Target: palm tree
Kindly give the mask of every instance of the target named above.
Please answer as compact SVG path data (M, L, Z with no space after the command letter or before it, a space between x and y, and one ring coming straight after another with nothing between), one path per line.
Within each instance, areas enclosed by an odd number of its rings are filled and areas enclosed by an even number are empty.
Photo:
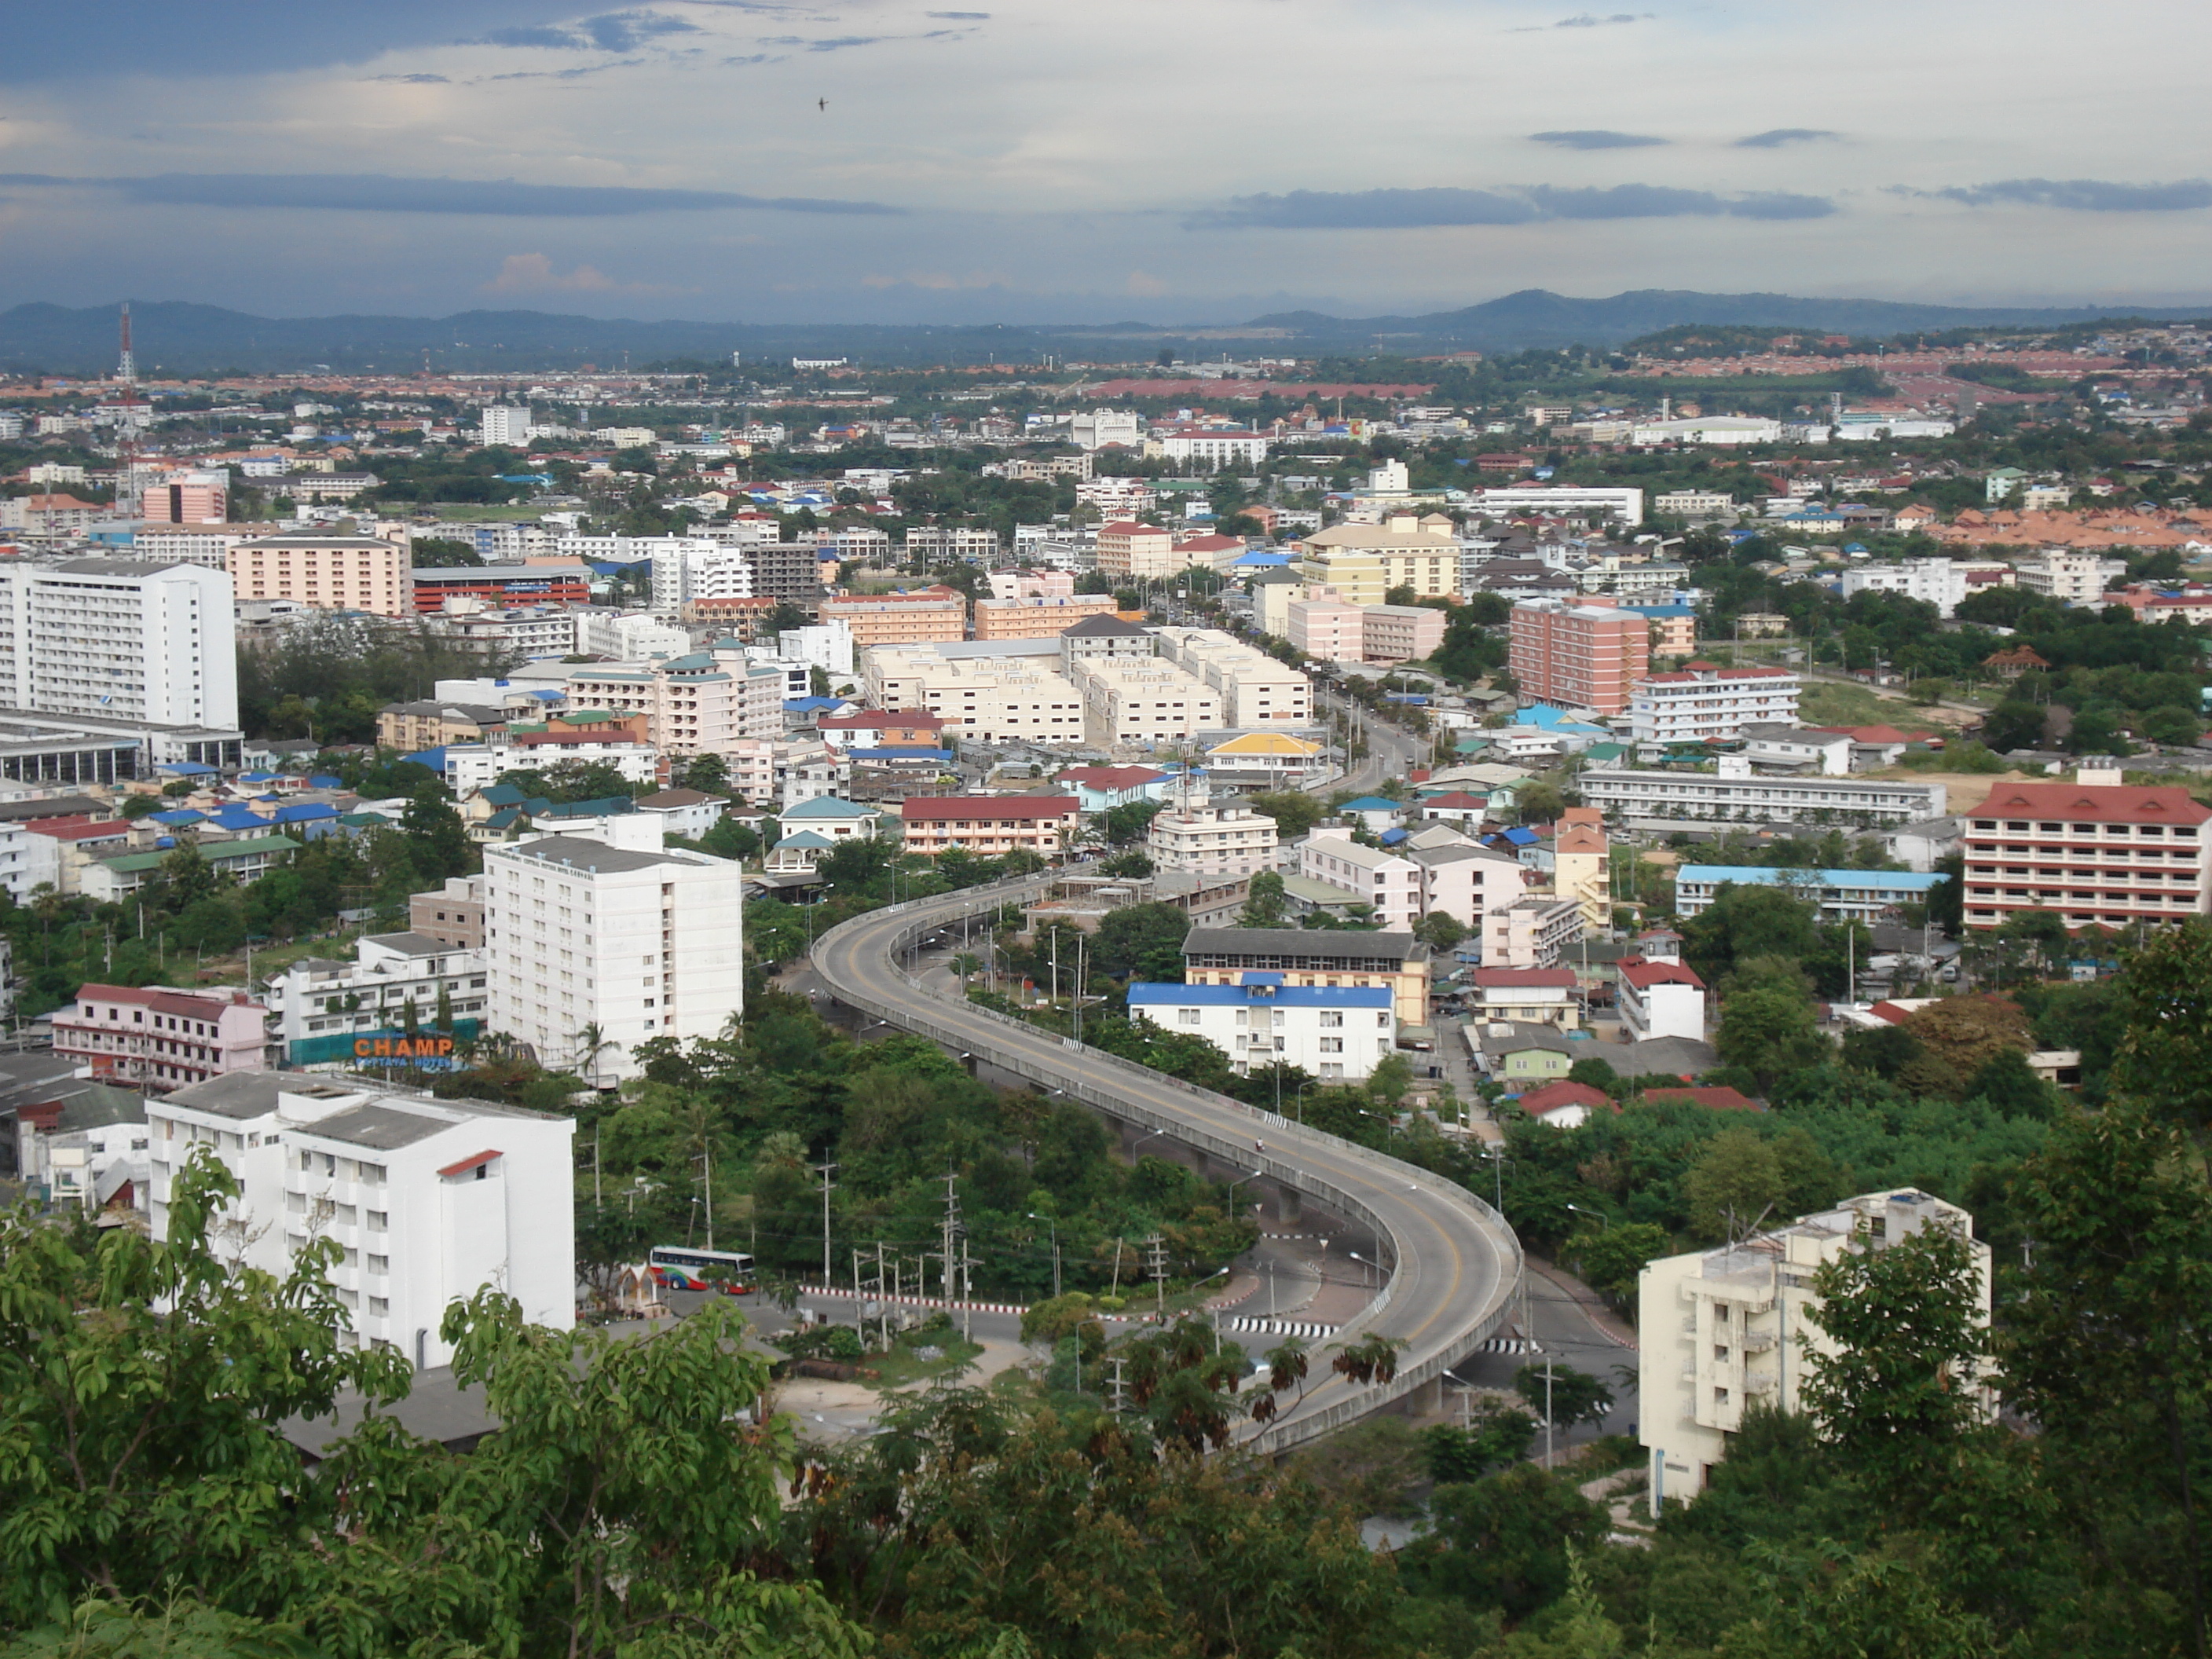
M600 1054L610 1048L620 1052L624 1046L608 1038L598 1022L589 1022L574 1035L580 1058L576 1069L584 1073L594 1088L599 1087L598 1061Z

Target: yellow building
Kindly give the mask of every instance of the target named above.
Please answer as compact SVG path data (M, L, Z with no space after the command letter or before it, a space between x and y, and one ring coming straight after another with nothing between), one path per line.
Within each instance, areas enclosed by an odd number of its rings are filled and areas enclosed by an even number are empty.
M1346 602L1362 606L1383 605L1391 588L1409 587L1418 596L1437 595L1457 598L1460 591L1459 557L1455 527L1446 515L1395 513L1376 524L1341 524L1304 538L1297 545L1302 557L1299 571L1310 582L1328 586Z
M1579 900L1587 924L1593 928L1604 927L1609 919L1608 843L1599 811L1590 808L1570 808L1553 830L1554 891L1558 898Z

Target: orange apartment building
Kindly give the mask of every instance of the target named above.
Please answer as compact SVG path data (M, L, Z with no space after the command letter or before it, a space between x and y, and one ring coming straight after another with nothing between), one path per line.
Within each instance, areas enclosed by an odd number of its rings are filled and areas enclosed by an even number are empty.
M925 588L874 595L827 598L819 602L820 622L843 622L851 630L854 649L961 641L966 636L967 601L958 591L941 585Z
M1115 604L1110 593L1060 596L1031 596L976 600L975 604L973 637L979 641L1054 637L1091 616L1114 612Z
M321 608L354 610L396 617L416 614L410 550L374 537L301 535L259 538L235 544L227 551L226 562L238 599L284 599Z
M1103 525L1097 532L1096 546L1097 570L1117 580L1173 577L1186 568L1182 557L1176 552L1174 534L1164 529L1126 520Z
M2071 928L2177 922L2212 910L2212 834L2205 827L2212 813L2180 787L2123 787L2118 770L2082 768L2073 783L2001 783L1963 816L1964 921L1970 928L1991 929L2021 910L2056 911Z
M762 626L781 602L773 597L705 597L684 602L679 610L680 619L686 623L711 623L726 630L726 635L744 644L754 643Z
M1525 600L1515 605L1511 613L1509 666L1523 697L1547 704L1589 708L1610 716L1628 709L1634 683L1648 672L1650 647L1648 619L1607 596L1590 595L1572 602L1557 599Z
M1071 842L1079 825L1080 806L1076 797L1060 795L980 796L911 797L902 803L901 812L906 852L936 854L957 849L981 856L996 856L1024 849L1051 858Z

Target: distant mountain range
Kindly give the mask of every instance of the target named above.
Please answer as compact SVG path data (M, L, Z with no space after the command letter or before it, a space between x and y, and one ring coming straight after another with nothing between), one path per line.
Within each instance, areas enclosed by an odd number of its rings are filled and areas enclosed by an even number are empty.
M1585 300L1531 289L1449 313L1350 319L1308 311L1267 315L1241 325L1170 325L1133 321L1104 325L1030 327L753 324L609 319L528 311L471 311L439 319L358 314L278 319L184 302L133 301L137 354L143 373L206 374L223 370L298 371L324 364L338 372L521 372L690 360L726 364L733 350L764 365L793 356L848 356L868 363L909 365L1035 360L1046 355L1096 362L1147 362L1165 347L1194 356L1270 347L1310 355L1419 355L1462 349L1492 352L1578 344L1608 346L1680 325L1763 325L1868 336L1984 326L2054 327L2126 317L2169 320L2212 315L2212 308L1971 308L1875 301L1652 289ZM36 302L0 313L0 368L67 374L106 373L118 357L115 307L72 308Z

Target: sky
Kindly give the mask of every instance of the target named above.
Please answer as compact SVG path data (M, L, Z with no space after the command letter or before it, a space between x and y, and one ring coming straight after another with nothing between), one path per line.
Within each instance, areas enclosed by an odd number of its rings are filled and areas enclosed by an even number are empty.
M1359 317L1448 310L1528 287L1591 296L1647 287L1844 295L1966 304L2191 304L2212 300L2212 106L2198 86L2212 12L2173 0L1687 3L1582 12L1553 0L970 0L663 1L609 10L548 0L74 0L14 29L0 64L0 303L187 300L276 316L512 308L752 322L1231 322L1298 307Z

